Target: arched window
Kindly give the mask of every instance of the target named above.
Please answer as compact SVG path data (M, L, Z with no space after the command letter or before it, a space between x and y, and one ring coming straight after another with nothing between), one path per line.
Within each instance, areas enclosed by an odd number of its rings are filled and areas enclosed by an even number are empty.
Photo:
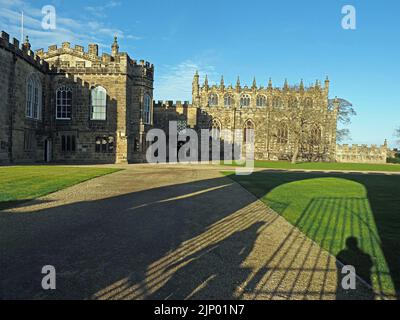
M311 132L311 145L315 146L320 144L322 139L322 135L321 128L317 125L316 125L312 127Z
M143 117L143 120L145 124L150 124L152 123L151 114L151 97L147 94L145 94L144 99Z
M250 143L254 142L255 128L253 121L249 119L249 120L246 121L244 126L243 139L244 143Z
M210 125L211 135L213 139L220 139L221 127L221 122L217 119L213 119L210 123Z
M257 101L256 103L257 107L266 107L267 105L267 98L263 95L258 95L257 97Z
M273 98L273 107L278 109L282 108L282 102L281 98L276 96L276 97Z
M27 79L26 90L26 117L35 119L40 121L42 113L42 87L40 82L36 76L32 75Z
M56 118L59 119L63 120L67 120L71 119L72 107L72 89L69 87L65 86L61 86L61 87L57 89L56 96Z
M248 94L244 94L243 96L242 94L240 101L240 105L243 107L249 107L250 105L251 99L249 95Z
M218 95L216 94L211 94L209 97L209 105L212 106L218 106Z
M289 102L289 107L292 108L297 108L298 104L298 101L296 97L290 97Z
M281 124L277 131L277 143L280 144L287 144L288 142L288 129L287 125L283 123L284 124Z
M100 86L97 86L91 90L91 119L94 120L106 120L107 95L106 90L106 89Z
M228 107L234 105L234 99L232 95L228 94L224 96L224 106Z
M313 106L313 102L311 98L306 98L304 101L304 106L307 108L312 108Z

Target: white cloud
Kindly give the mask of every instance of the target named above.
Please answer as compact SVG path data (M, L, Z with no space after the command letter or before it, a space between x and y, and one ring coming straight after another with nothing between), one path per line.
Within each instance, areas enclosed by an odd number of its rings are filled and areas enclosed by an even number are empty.
M133 35L126 35L123 30L107 25L99 19L97 15L92 13L88 9L88 16L85 20L66 16L56 8L56 29L47 31L42 29L42 16L41 7L35 7L26 1L18 0L0 0L0 29L6 31L13 37L20 38L21 30L21 13L24 12L24 34L29 36L33 49L44 48L52 44L60 44L66 40L74 44L79 44L98 43L100 47L104 47L109 48L115 35L122 39L138 40L141 38ZM92 12L102 12L106 15L107 11L120 5L118 1L111 1L101 7L92 7Z
M195 72L198 71L200 75L200 81L203 82L206 74L208 74L210 86L214 83L213 79L215 79L217 75L213 66L204 63L200 61L186 60L176 65L167 65L161 66L156 71L155 89L154 94L155 100L172 100L191 101L192 93L192 83ZM156 76L159 72L160 76Z
M111 1L102 6L86 6L84 9L93 15L98 17L103 18L107 16L106 12L105 11L111 8L113 8L117 7L121 5L121 3L117 1Z

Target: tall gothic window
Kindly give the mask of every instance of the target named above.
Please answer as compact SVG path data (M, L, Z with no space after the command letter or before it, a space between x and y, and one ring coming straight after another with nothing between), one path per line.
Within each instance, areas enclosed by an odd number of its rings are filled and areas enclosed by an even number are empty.
M298 101L296 97L290 97L289 102L289 107L294 108L296 108L298 105Z
M221 131L221 124L219 120L217 119L213 119L210 123L211 135L213 139L220 139Z
M320 144L322 139L322 135L321 128L317 125L316 125L312 127L311 132L311 145L318 145Z
M143 120L145 124L151 124L151 97L147 94L145 94L144 99L143 117Z
M218 95L216 94L211 94L209 97L209 105L212 106L218 106Z
M107 96L106 89L100 86L96 87L91 90L91 119L94 120L106 120L107 98Z
M258 95L257 98L257 107L266 107L267 105L267 98L263 95Z
M250 143L254 142L255 128L253 121L249 119L245 122L243 134L244 135L243 138L244 143Z
M224 106L228 107L233 105L234 103L234 99L232 95L228 94L224 96Z
M61 86L61 87L57 89L56 96L56 118L59 119L63 120L67 120L71 119L72 109L72 89L69 87L65 86Z
M288 128L286 124L280 124L282 125L278 128L277 135L277 143L280 144L287 144L288 140Z
M240 105L243 107L249 107L250 105L251 99L249 95L248 94L244 94L243 96L242 94L240 101Z
M276 97L273 98L273 107L278 109L282 108L282 102L281 98L276 96Z
M42 87L40 81L36 78L37 77L33 75L28 78L26 86L26 117L35 119L40 121L42 113Z
M304 106L307 108L312 108L313 106L313 102L311 98L306 98L304 101Z

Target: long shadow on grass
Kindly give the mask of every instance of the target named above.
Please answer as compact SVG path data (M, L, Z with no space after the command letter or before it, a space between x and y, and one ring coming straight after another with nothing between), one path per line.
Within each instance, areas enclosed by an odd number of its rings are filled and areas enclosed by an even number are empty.
M346 240L350 237L357 237L361 248L368 248L368 253L372 258L373 268L371 279L369 273L361 272L360 276L364 277L365 281L371 283L376 291L399 295L400 287L400 236L400 214L400 194L399 190L400 180L399 176L355 174L341 174L282 172L260 171L248 176L230 176L258 197L263 199L271 207L284 215L286 209L291 203L283 203L274 199L268 200L268 194L278 187L297 181L319 178L340 178L356 182L364 186L368 197L359 198L349 197L322 197L312 198L305 209L299 213L298 220L291 222L307 235L333 254L337 254L346 249ZM341 293L337 295L346 299L347 292ZM338 190L343 194L343 190ZM366 267L364 271L370 268Z

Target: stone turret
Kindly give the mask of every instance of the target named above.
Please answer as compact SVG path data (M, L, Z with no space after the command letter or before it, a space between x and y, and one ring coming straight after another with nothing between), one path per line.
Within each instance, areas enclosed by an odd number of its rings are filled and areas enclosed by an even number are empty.
M114 41L111 48L112 48L111 55L112 57L116 57L119 53L119 48L117 36L115 36L114 39Z
M257 84L256 79L254 76L252 87L253 90L256 90L257 88Z
M97 57L98 55L98 45L96 44L89 44L88 49L88 54L93 57Z
M199 103L200 96L200 92L199 75L197 70L193 78L192 87L192 102L195 104Z
M238 92L240 92L241 88L240 80L239 76L237 77L236 90Z
M224 78L225 77L221 76L220 86L221 90L224 90L225 89Z
M304 84L303 79L301 79L300 86L299 88L301 92L304 92Z
M286 92L289 88L289 87L287 79L285 79L284 86L283 88Z
M268 89L270 89L270 91L273 87L272 83L272 79L270 78L269 77L268 85Z
M325 82L325 89L328 89L329 91L330 81L328 77L327 75Z
M208 77L206 74L204 85L205 90L208 91L209 90L209 86Z
M22 46L22 50L26 52L31 50L31 45L29 41L29 37L27 36L26 36L25 41Z

